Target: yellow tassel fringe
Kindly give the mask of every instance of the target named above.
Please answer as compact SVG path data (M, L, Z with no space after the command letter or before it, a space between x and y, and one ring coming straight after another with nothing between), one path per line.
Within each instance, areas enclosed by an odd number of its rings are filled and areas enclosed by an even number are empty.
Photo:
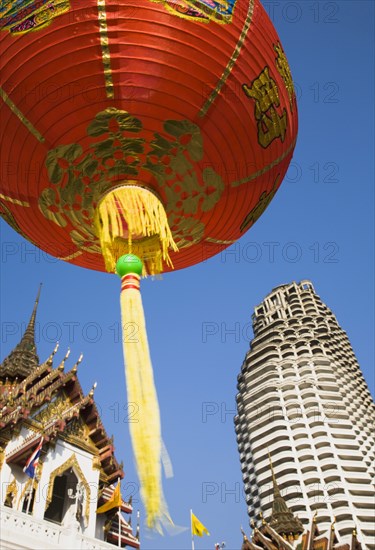
M139 290L129 288L121 292L122 325L129 327L129 323L135 326L132 338L127 334L123 334L123 346L124 352L128 403L136 405L137 415L129 424L138 475L140 480L141 494L146 510L148 527L155 528L160 531L160 523L167 519L171 522L163 496L161 481L161 454L162 446L159 408L155 386L146 330L143 306Z
M161 202L152 191L132 184L127 184L112 190L102 199L98 206L94 222L98 234L107 271L114 272L116 262L121 255L131 252L141 258L145 267L145 274L155 274L163 272L163 261L169 266L173 266L168 253L170 247L174 252L178 250L169 227L165 210Z

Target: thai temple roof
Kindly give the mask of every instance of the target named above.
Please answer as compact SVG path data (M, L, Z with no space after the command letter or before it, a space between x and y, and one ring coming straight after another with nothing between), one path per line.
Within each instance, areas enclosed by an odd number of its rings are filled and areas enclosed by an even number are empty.
M88 394L84 394L77 375L78 367L82 359L82 354L72 368L65 372L65 365L70 353L69 349L57 368L53 368L53 358L57 351L57 345L46 362L39 364L35 343L35 322L40 294L40 288L29 323L21 340L0 366L0 445L4 446L11 438L18 425L27 423L34 428L36 433L25 440L19 448L14 449L7 462L22 464L40 436L39 433L43 432L45 444L59 437L72 441L77 446L91 450L97 454L102 478L109 482L124 477L122 466L115 460L113 440L107 435L94 400L95 384Z
M11 468L22 469L40 441L42 441L41 462L56 445L57 441L69 444L69 448L81 449L92 458L92 468L99 471L98 482L99 489L97 507L105 505L112 497L116 482L124 477L123 466L115 457L113 437L109 436L104 427L94 400L95 384L87 394L84 393L78 379L78 368L82 360L82 354L68 370L69 349L59 364L54 365L58 344L44 362L40 364L35 343L35 324L40 294L39 290L28 325L20 341L0 365L0 466L5 463ZM136 535L132 534L131 520L127 521L119 513L117 508L105 512L104 533L108 542L117 545L120 536L122 545L139 548L139 524ZM131 515L133 511L132 503L122 500L121 512ZM19 437L23 428L25 436Z
M313 517L311 524L307 530L303 526L299 518L291 512L281 494L277 482L270 457L270 464L273 481L273 498L272 513L268 520L261 518L261 525L258 527L252 522L252 535L249 539L241 527L243 542L240 550L362 550L362 547L357 538L357 534L355 529L353 529L351 544L340 544L335 529L335 519L333 519L329 533L321 534L317 525L317 515Z
M8 379L13 380L17 379L20 381L24 379L34 371L39 365L39 359L36 348L35 341L35 323L41 288L40 286L29 322L24 334L21 340L6 358L0 366L0 379Z
M241 550L362 550L362 547L357 538L355 529L353 530L351 544L340 544L335 533L334 521L331 526L331 532L322 536L314 525L316 521L313 521L311 526L300 535L291 533L287 537L279 535L270 525L267 521L263 520L262 525L258 528L254 526L251 538L248 538L241 528L243 539Z
M280 535L288 537L292 533L294 537L295 537L303 533L304 528L300 520L290 510L280 492L276 479L270 455L269 456L270 464L272 475L274 495L273 494L272 514L268 525L275 530Z
M335 531L335 519L333 518L329 534L321 534L317 525L317 515L314 516L308 529L306 530L297 516L292 513L281 494L276 478L270 454L268 452L273 484L273 499L271 516L267 520L261 515L261 524L258 528L253 521L252 524L253 532L249 540L242 528L243 541L241 550L359 550L363 550L357 539L356 529L353 529L351 544L340 544Z

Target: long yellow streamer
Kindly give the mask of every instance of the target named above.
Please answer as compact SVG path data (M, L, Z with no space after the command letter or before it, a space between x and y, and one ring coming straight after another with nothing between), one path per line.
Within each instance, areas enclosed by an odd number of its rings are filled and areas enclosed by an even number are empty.
M126 327L133 326L132 337L124 333L123 340L128 403L134 404L138 413L134 422L129 423L136 464L141 486L141 494L146 510L148 527L160 530L159 520L170 519L162 493L161 474L161 433L159 408L155 386L151 361L148 344L144 314L140 291L133 288L125 288L121 293L122 326Z

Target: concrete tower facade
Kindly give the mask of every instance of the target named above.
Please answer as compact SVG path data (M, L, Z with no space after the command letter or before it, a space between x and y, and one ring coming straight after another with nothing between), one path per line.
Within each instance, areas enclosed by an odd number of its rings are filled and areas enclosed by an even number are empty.
M354 527L364 548L375 549L374 503L375 493L373 484L375 443L373 429L375 418L374 403L347 336L338 323L335 316L317 295L310 280L276 287L255 310L253 317L254 337L238 378L237 413L235 424L249 517L256 521L272 509L273 484L269 461L270 454L280 490L291 511L307 526L315 514L320 531L328 530L335 518L335 528L342 543L349 543Z

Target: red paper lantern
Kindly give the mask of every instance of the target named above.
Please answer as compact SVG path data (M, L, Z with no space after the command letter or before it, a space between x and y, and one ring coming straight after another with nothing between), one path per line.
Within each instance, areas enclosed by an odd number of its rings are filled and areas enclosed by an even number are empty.
M258 218L272 199L286 172L295 145L297 128L297 108L289 66L276 33L259 0L72 0L63 2L55 0L18 1L6 3L1 9L1 115L3 134L1 153L1 214L18 232L47 252L72 263L93 269L104 270L99 240L93 224L95 208L103 193L124 181L133 181L154 191L164 204L171 230L180 252L170 252L174 268L182 268L208 258L237 240Z

